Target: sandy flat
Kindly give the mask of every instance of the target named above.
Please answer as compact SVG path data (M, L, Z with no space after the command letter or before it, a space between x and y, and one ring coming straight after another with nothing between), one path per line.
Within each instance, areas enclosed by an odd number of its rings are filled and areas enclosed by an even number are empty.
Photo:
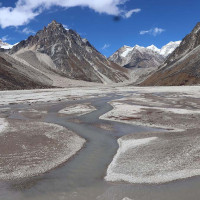
M96 108L92 106L92 105L88 103L83 103L85 104L76 104L70 105L63 109L59 111L60 114L73 115L79 116L87 114L96 110Z
M84 146L85 140L74 133L60 126L52 124L40 122L32 121L26 121L1 119L0 123L1 125L3 121L7 124L6 128L0 130L1 134L0 135L0 179L12 179L28 177L37 175L48 171L67 161L71 157Z
M90 98L96 96L100 96L98 97L104 96L110 93L114 93L120 95L130 96L129 92L137 92L141 94L158 93L171 93L172 95L176 93L180 93L184 96L189 97L200 98L200 86L188 86L154 87L120 87L116 86L111 87L100 85L102 86L95 86L93 87L75 87L73 86L69 88L55 89L40 89L30 90L8 91L0 91L0 105L16 104L25 103L46 102L50 102L48 101L54 102L60 100L83 99Z
M137 139L133 136L123 137L118 140L119 144L119 149L107 171L107 176L104 178L108 181L124 181L134 183L163 183L185 178L188 178L193 176L200 175L200 153L199 155L200 147L200 137L197 130L185 132L183 135L159 137L152 137L140 139Z
M200 113L200 108L199 93L194 94L194 88L190 90L190 87L180 87L178 92L177 88L172 88L172 92L169 92L169 88L163 88L163 93L159 86L158 88L149 88L149 91L145 88L138 89L137 93L121 99L110 102L114 109L100 117L102 119L116 121L125 123L141 125L151 127L164 128L163 132L153 133L135 134L123 137L118 140L119 148L117 153L107 170L107 174L105 178L108 181L124 181L134 183L163 183L194 176L200 175L200 125L199 121ZM195 90L199 90L198 86Z

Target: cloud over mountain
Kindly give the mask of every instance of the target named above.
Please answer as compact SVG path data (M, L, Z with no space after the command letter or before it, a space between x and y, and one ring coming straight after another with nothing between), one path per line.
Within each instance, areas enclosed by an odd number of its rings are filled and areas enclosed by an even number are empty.
M110 15L119 16L123 16L121 17L127 18L131 17L133 13L141 12L140 11L140 9L136 9L128 10L124 9L123 6L127 1L128 0L72 0L22 0L18 0L15 5L15 7L1 7L0 10L1 15L0 16L0 25L3 29L4 28L11 26L18 26L26 24L40 14L45 10L52 8L54 6L58 6L66 8L76 7L79 6L84 7L88 7L98 13L102 13Z

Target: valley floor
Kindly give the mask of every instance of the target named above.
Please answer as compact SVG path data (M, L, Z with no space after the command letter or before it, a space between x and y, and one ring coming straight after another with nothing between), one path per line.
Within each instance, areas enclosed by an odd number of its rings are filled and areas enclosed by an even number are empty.
M187 184L194 184L190 192L194 195L190 199L197 199L199 191L196 182L189 179L184 185L181 179L192 177L200 175L200 120L200 86L166 87L111 87L99 86L94 88L90 87L59 89L29 90L19 91L0 91L0 136L1 140L0 151L1 158L0 167L0 179L5 181L0 181L0 198L7 200L12 198L19 199L65 199L82 200L86 199L115 200L120 200L126 197L138 200L146 199L149 195L156 200L167 200L166 189L171 187L171 194L170 199L188 199L189 192L183 191ZM162 184L163 190L159 189L151 184ZM182 192L172 191L173 184ZM146 192L153 188L156 194L150 194ZM168 183L175 180L180 180L175 183ZM42 173L55 169L46 174ZM143 186L146 182L150 186ZM16 189L20 184L20 190Z

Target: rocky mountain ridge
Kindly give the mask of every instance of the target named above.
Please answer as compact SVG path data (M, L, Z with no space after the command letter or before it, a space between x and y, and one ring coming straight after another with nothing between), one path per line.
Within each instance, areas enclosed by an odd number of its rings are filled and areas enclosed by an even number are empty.
M145 48L138 45L137 45L133 47L128 46L124 46L118 50L111 56L109 57L109 61L110 60L120 65L120 66L124 66L129 68L134 67L148 67L157 66L161 64L164 60L164 57L159 54L154 50L153 51L153 46Z
M175 49L175 50L166 60L163 65L161 65L157 71L141 84L142 86L159 85L189 85L200 84L200 23L197 23L197 24L194 28L182 41L179 47Z
M135 45L134 47L126 46L126 45L122 47L109 57L109 61L110 60L120 65L121 66L125 66L132 62L133 63L134 61L132 60L136 60L138 61L138 57L134 54L141 53L138 55L140 58L139 60L146 60L150 61L150 59L152 59L156 62L153 62L153 65L156 66L160 65L164 60L167 56L168 56L180 45L181 41L178 41L174 42L170 42L166 45L164 46L160 49L153 45L146 47ZM147 67L152 67L152 63L148 64L149 63L144 63L147 64ZM149 55L147 59L145 55Z
M167 57L180 45L181 41L176 41L174 42L173 41L169 42L169 43L165 45L160 49L153 45L146 47L147 49L151 49L151 50L156 52L166 58Z
M109 59L110 60L129 70L131 84L135 85L141 82L146 79L149 75L151 73L155 71L158 67L160 65L163 63L165 58L163 56L156 52L157 48L155 46L151 46L147 48L136 45L135 47L124 46L114 53Z
M163 64L167 56L171 53L179 46L180 42L181 41L176 41L178 42L171 42L164 46L160 49L153 45L146 47L144 47L137 45L133 47L128 46L124 46L118 50L111 56L110 55L109 60L113 61L119 65L129 69L131 84L135 85L138 84L143 81L150 75L156 71L161 64Z
M22 41L18 44L13 47L10 52L13 55L15 55L29 63L29 60L33 58L29 57L34 53L35 55L39 53L44 55L43 57L48 56L49 63L48 63L51 68L61 73L68 78L93 82L106 83L117 82L121 82L128 79L127 70L110 61L104 56L97 51L86 39L81 38L79 34L72 30L71 29L67 30L64 28L62 24L58 23L54 20L46 27L42 30L37 32L35 36L31 36L26 40ZM40 61L44 63L47 60L41 60L42 56L40 56Z

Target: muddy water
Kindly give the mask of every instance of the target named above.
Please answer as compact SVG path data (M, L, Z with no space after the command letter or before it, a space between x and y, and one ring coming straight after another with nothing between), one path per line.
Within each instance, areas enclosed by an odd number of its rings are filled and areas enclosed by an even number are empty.
M112 109L112 108L107 102L116 98L121 98L118 96L111 95L106 97L102 98L88 100L83 102L91 102L93 106L95 106L97 110L89 114L79 117L65 117L58 115L58 111L66 107L70 103L61 103L48 107L47 106L48 113L45 118L46 123L47 122L59 124L72 130L87 140L85 147L75 156L66 163L59 167L43 175L28 179L12 182L5 183L5 182L0 183L0 200L69 200L120 200L126 197L136 200L173 200L177 199L186 200L186 199L199 200L200 193L199 188L200 179L196 178L159 185L151 185L116 183L108 183L103 180L107 168L116 152L118 147L117 138L123 135L129 134L133 134L137 132L155 131L154 129L150 129L143 127L129 125L115 122L100 120L98 117ZM105 125L113 128L109 130L99 129L99 125ZM80 123L73 122L74 119L78 119ZM21 117L16 115L15 114L14 118ZM80 103L84 101L76 102L73 103Z

